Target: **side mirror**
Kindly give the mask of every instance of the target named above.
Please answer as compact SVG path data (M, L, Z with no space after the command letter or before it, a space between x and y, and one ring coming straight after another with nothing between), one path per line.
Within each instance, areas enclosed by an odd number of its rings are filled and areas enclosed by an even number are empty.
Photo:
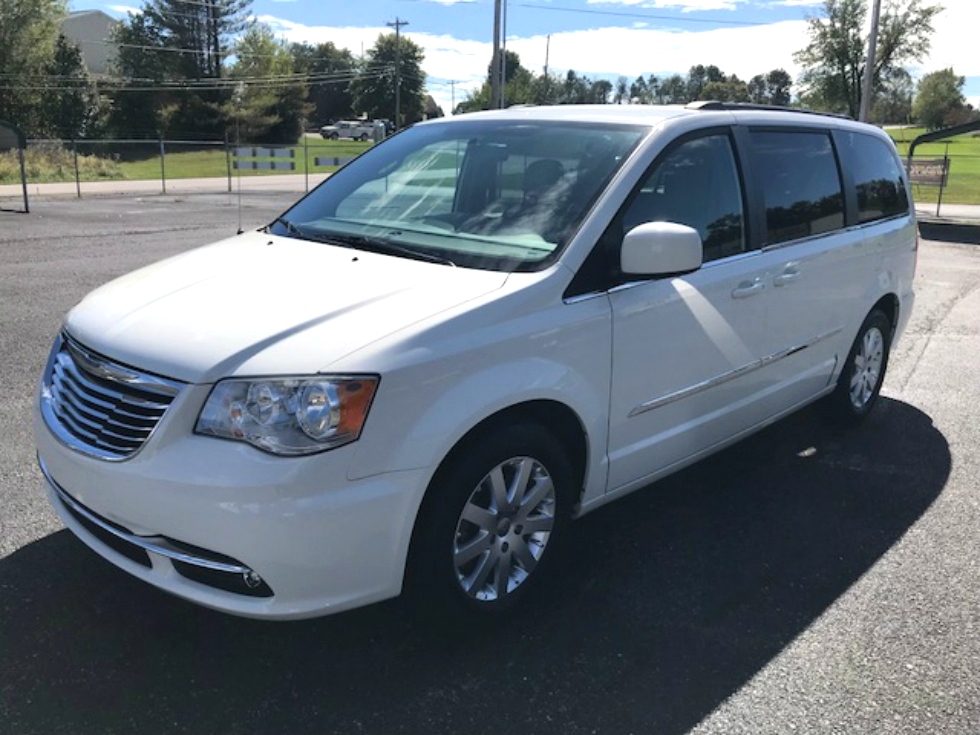
M638 225L625 234L621 249L621 267L624 273L649 276L658 276L691 272L700 268L703 260L703 246L699 233L691 227L670 222L649 222Z

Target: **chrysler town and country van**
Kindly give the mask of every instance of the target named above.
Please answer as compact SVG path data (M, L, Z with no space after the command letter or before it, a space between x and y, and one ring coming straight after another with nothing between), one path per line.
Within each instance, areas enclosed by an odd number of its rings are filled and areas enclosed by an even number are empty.
M407 593L441 609L495 613L515 606L549 572L572 520L704 457L818 399L842 421L858 422L875 406L891 348L909 319L917 245L908 182L891 140L877 128L844 119L790 111L704 103L687 107L616 106L520 108L430 121L401 132L356 158L269 225L143 268L95 290L69 312L51 350L36 400L35 441L50 500L69 529L105 559L153 585L205 606L245 616L286 619L323 615Z

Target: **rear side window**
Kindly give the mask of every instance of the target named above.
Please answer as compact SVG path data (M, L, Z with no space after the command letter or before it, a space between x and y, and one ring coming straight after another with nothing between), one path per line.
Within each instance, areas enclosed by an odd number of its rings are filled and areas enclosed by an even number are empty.
M846 148L843 153L851 168L857 196L858 212L858 222L863 223L909 213L909 201L904 181L896 157L884 141L869 135L851 132L838 136Z
M751 135L754 170L762 185L766 214L767 244L774 244L821 234L842 228L844 224L844 200L840 175L830 135L826 133L787 131L753 131Z

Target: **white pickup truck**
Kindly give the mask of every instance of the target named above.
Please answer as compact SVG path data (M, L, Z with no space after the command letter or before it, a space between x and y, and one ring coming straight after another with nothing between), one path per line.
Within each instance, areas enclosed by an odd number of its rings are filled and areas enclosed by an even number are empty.
M320 130L321 138L334 140L344 138L365 141L372 139L374 131L374 124L366 121L339 121L333 124L323 126Z

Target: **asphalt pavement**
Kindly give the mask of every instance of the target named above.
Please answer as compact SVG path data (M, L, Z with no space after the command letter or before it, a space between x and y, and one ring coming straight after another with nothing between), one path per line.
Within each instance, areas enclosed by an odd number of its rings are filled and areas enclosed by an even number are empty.
M238 197L222 194L38 200L31 215L0 212L0 536L0 733L395 733L604 733L765 735L790 733L976 735L980 728L980 421L980 249L952 242L949 228L920 244L916 304L908 332L894 350L882 401L862 428L842 432L825 424L815 410L806 410L697 465L575 523L571 556L541 595L516 618L501 623L436 627L406 616L397 601L318 620L273 624L233 618L175 599L113 568L65 531L44 498L30 434L30 408L38 375L64 312L95 285L148 262L233 234L238 229ZM293 195L245 193L241 221L247 229L271 220Z

